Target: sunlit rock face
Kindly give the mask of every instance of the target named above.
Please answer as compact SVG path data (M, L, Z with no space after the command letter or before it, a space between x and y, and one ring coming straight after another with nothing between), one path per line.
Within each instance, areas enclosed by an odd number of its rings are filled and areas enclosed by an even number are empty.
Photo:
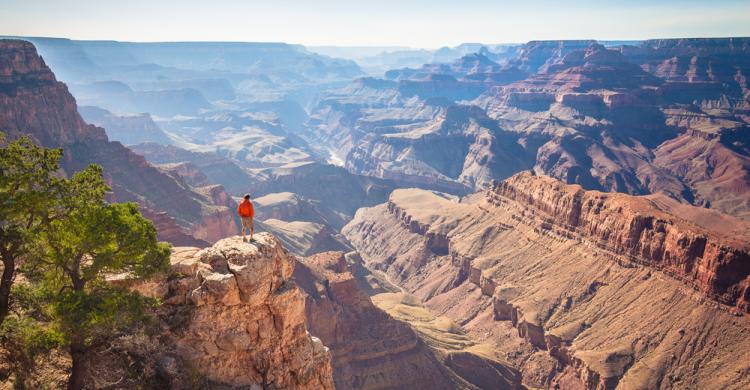
M191 369L216 385L241 386L254 386L297 389L334 389L330 353L319 339L311 336L307 331L305 312L305 294L290 281L296 261L272 235L260 232L253 243L244 242L238 237L224 239L205 249L182 247L173 249L170 274L160 280L152 281L135 287L143 293L160 298L164 302L159 314L165 322L161 339L161 361L169 361L173 367L170 382L176 386L190 381L183 376Z
M159 332L148 339L137 339L128 347L135 350L151 348L154 352L139 363L152 365L160 381L174 388L183 388L199 378L205 386L263 387L315 389L468 389L485 388L488 383L503 389L520 389L520 374L501 359L489 357L480 351L441 349L427 341L408 324L398 320L374 305L369 295L389 291L370 276L356 253L326 252L303 258L293 257L275 237L267 233L258 233L254 242L244 242L238 237L223 239L209 248L179 247L173 248L169 273L147 281L132 281L125 275L114 277L113 281L160 300L162 304L155 311Z
M453 197L415 189L395 191L386 204L360 210L343 231L369 267L386 273L391 280L423 300L429 308L462 324L470 337L495 345L521 373L523 383L529 387L594 388L623 388L676 387L718 387L741 388L750 384L741 366L747 360L748 292L750 227L747 222L710 210L679 203L662 195L637 196L590 191L543 176L522 173L459 202ZM709 348L695 349L696 340L706 340Z
M607 48L594 44L552 60L539 73L519 82L497 88L476 100L493 118L526 134L520 138L523 143L537 148L535 170L590 189L603 189L638 194L662 192L673 198L745 218L748 214L747 191L749 159L747 144L747 75L750 56L747 38L691 39L646 41L639 45Z

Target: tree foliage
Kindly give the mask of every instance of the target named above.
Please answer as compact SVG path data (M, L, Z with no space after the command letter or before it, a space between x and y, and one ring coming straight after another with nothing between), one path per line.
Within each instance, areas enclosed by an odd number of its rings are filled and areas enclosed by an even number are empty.
M93 165L76 174L66 182L58 208L63 217L50 222L40 233L35 252L45 272L45 282L55 285L59 284L60 289L80 290L87 286L93 289L103 288L104 276L114 273L129 273L134 277L147 277L168 267L169 245L157 243L155 226L142 216L136 204L132 203L109 204L103 199L108 189L102 178L101 167Z
M144 320L146 307L154 302L111 281L115 275L129 279L144 278L168 269L170 245L158 242L154 225L142 215L135 203L109 203L104 199L109 190L100 167L93 164L69 178L55 176L61 151L37 147L26 137L0 147L0 239L4 265L7 252L13 261L10 269L15 272L17 265L15 261L21 259L20 270L30 283L12 289L19 299L21 315L15 316L0 328L0 338L12 331L14 341L21 345L26 357L38 351L57 346L67 347L73 360L68 389L82 388L86 353L88 349L132 324Z
M71 389L81 389L84 369L83 356L91 346L143 317L143 307L149 302L139 294L117 286L107 280L109 276L123 273L132 278L143 278L167 269L169 265L169 245L157 242L156 229L150 221L143 217L135 203L108 204L105 200L105 195L109 189L103 179L101 167L92 165L65 181L57 213L64 216L45 225L36 243L34 252L38 259L33 273L48 292L58 290L51 301L52 317L70 349L73 365L69 385Z
M56 176L62 151L58 149L49 149L36 146L27 136L6 144L4 134L0 132L0 260L3 266L2 278L0 280L0 326L6 317L10 308L10 292L16 275L17 261L28 252L31 243L42 225L51 219L50 212L56 199L60 198L61 179Z

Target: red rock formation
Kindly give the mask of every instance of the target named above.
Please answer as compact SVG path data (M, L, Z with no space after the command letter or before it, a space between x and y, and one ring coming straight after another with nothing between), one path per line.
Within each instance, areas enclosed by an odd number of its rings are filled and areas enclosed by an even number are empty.
M165 212L156 212L147 208L142 207L141 210L142 214L153 222L157 228L157 238L161 241L165 241L177 246L187 246L200 247L202 248L210 245L208 242L187 234L177 225L176 221Z
M553 179L522 173L496 185L489 193L491 201L502 204L506 198L532 208L540 218L548 224L574 232L598 244L601 248L623 255L658 269L662 269L694 286L709 296L723 303L747 310L745 299L748 295L750 268L750 230L728 234L713 230L711 226L704 226L706 217L696 210L691 219L685 219L665 212L649 200L625 195L583 190L580 186L563 184ZM711 215L711 211L705 211L705 215Z
M745 37L735 38L667 39L645 41L640 46L624 46L618 49L632 62L638 64L645 70L667 81L661 91L662 95L673 101L684 103L696 103L705 108L736 110L750 110L750 103L747 99L747 77L750 72L750 63L747 59L750 52L750 39Z
M227 193L222 185L210 185L202 187L194 188L195 192L203 195L205 205L202 212L202 216L200 224L194 224L190 230L192 235L196 237L210 242L214 242L226 237L237 235L240 231L240 226L236 210L237 204Z
M743 368L748 358L748 275L749 224L715 211L682 204L661 195L641 197L585 190L553 179L524 173L459 202L432 192L417 190L395 190L386 204L359 210L353 221L342 230L370 268L387 273L389 279L423 301L426 306L462 325L473 339L492 343L491 350L504 354L522 374L524 384L536 388L610 389L615 388L699 388L722 387L740 389L750 385L750 377Z
M171 175L182 178L189 186L204 186L208 184L208 179L204 173L196 166L189 162L181 162L179 163L155 164L157 167Z
M565 40L563 41L531 41L524 45L520 50L517 57L511 60L511 64L515 65L524 70L534 73L544 69L553 63L560 60L573 51L585 49L596 41L590 40Z
M631 63L618 51L610 50L599 44L593 43L584 50L573 51L552 63L542 72L534 74L523 80L517 81L506 86L496 87L492 93L498 97L498 103L531 111L545 111L550 108L550 104L556 101L575 108L581 103L591 104L593 100L599 109L603 97L614 91L622 92L630 90L631 94L644 94L638 89L647 86L659 86L663 81L642 70L638 65ZM587 95L571 94L571 92L589 92ZM591 114L585 105L582 112Z
M348 170L361 174L392 179L400 184L457 193L462 190L450 185L458 182L476 190L484 188L493 179L503 179L527 168L588 189L623 192L635 195L663 193L677 199L747 219L750 202L747 158L750 154L747 132L750 89L750 40L745 38L649 40L635 46L606 47L593 41L532 41L523 46L507 65L500 66L479 55L469 55L453 64L429 64L417 69L401 69L388 72L386 78L421 86L436 86L429 98L406 97L393 80L365 79L326 95L310 122L316 141L336 151ZM489 89L470 103L487 111L481 115L455 115L452 121L441 122L457 109L454 105L462 93L461 81L479 81L483 72L497 72L507 68L527 70L530 75L510 82L489 83ZM679 110L704 117L691 123L673 119ZM722 139L718 142L687 139L698 132ZM497 121L488 126L481 116ZM475 69L479 78L468 78Z
M673 175L680 177L693 189L691 203L713 208L728 214L745 219L750 218L750 154L748 154L750 127L734 119L723 119L712 117L703 113L684 110L668 110L668 121L675 126L684 129L684 133L659 145L654 151L654 163Z
M160 298L164 303L158 315L164 321L159 344L158 357L151 357L159 362L173 386L179 388L190 381L189 375L202 375L218 386L254 386L302 389L333 389L330 354L320 340L308 334L305 323L305 299L302 291L290 283L295 261L272 235L262 233L257 235L255 243L245 243L236 237L223 240L204 250L196 248L174 248L171 260L171 270L168 276L135 285L135 289L145 294Z

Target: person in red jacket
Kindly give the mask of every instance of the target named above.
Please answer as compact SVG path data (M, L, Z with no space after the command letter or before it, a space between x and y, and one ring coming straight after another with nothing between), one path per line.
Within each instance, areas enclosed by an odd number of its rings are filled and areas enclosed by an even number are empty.
M239 205L237 211L241 219L242 223L242 233L243 241L247 242L246 233L246 229L249 228L250 230L250 240L253 241L254 227L253 221L254 213L254 208L252 203L250 200L250 195L245 193L243 201Z

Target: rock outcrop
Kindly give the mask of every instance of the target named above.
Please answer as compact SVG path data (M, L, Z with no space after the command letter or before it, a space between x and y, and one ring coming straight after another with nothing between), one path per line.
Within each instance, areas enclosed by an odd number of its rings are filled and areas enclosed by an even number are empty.
M596 41L590 40L561 40L559 41L530 41L518 50L517 56L509 61L512 64L531 73L536 73L544 70L550 65L561 60L571 52L583 50Z
M149 341L130 341L125 353L148 367L152 377L144 376L145 380L173 388L200 387L265 388L312 389L460 389L496 388L513 390L519 388L519 375L515 370L500 362L469 351L442 352L430 346L407 324L397 320L374 305L367 293L389 292L378 282L363 276L366 271L356 253L326 252L299 260L290 255L277 239L267 233L258 233L254 242L247 243L236 237L221 240L209 248L177 247L173 249L170 272L157 279L133 283L126 276L113 278L112 282L128 286L146 295L160 299L163 304L156 310L160 333Z
M164 303L158 314L166 331L161 337L160 364L174 387L186 380L181 376L191 370L217 385L251 388L255 385L266 388L311 389L334 389L330 353L320 340L307 333L305 312L305 294L290 281L296 261L271 234L259 233L253 243L245 243L238 237L227 238L206 249L183 247L173 249L171 272L165 279L153 281L134 287L142 292L161 299Z
M623 388L743 388L750 385L746 364L750 326L747 303L749 230L748 223L714 211L681 204L659 194L642 197L582 190L580 186L567 185L550 178L523 173L462 200L422 190L396 190L385 204L360 210L343 231L369 267L386 273L390 279L423 301L430 309L462 325L472 339L490 344L521 372L523 384L533 387L604 389Z
M743 218L747 216L748 159L746 134L747 122L730 112L745 112L747 59L750 54L744 39L648 41L637 47L631 45L610 50L594 43L584 50L572 51L550 63L544 70L521 81L497 88L477 99L476 103L487 109L489 117L527 134L518 141L534 148L536 154L535 171L592 189L625 192L632 194L663 193L673 198L697 205L706 206ZM655 63L660 60L677 62L671 72L665 71L666 67Z
M141 206L141 211L144 216L153 222L157 229L157 238L161 241L165 241L177 246L184 246L205 247L211 244L207 241L203 240L186 233L177 223L174 219L165 212L157 212Z

